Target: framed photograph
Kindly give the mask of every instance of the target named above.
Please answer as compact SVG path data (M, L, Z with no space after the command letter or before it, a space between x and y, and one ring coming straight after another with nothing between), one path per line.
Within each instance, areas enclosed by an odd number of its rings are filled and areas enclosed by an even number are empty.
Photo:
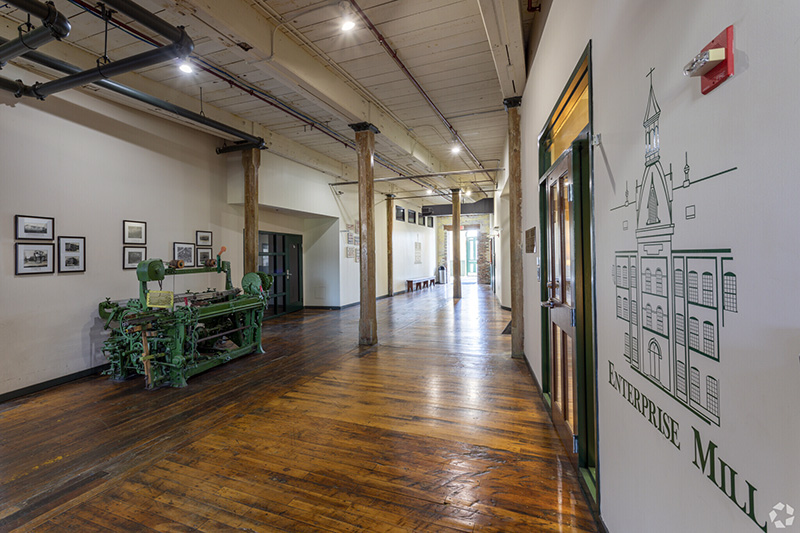
M143 245L146 244L146 222L126 220L123 220L123 245L132 244L139 244Z
M416 212L413 210L408 209L408 223L412 224L416 224L417 223L416 216Z
M85 260L86 255L85 250L85 237L58 236L58 272L85 272L86 269Z
M196 246L213 247L212 238L212 231L196 231Z
M395 206L395 216L396 220L403 221L405 221L405 212L404 208L399 206Z
M38 274L46 274L54 272L55 259L54 255L55 251L53 243L42 243L38 244L30 243L17 243L15 250L15 275Z
M419 225L425 226L425 219L426 217L421 214L420 214L418 218Z
M123 269L136 269L139 263L147 259L147 251L146 247L139 247L125 246L123 249Z
M195 244L191 243L173 242L173 259L178 260L182 260L184 264L184 267L195 267Z
M197 261L196 263L198 267L204 267L207 260L214 258L212 248L206 248L196 247L196 253Z
M434 227L434 220L432 216L428 216L427 219L427 227L432 228Z
M54 218L50 217L39 217L20 215L15 215L15 236L16 240L48 240L52 241L54 238Z

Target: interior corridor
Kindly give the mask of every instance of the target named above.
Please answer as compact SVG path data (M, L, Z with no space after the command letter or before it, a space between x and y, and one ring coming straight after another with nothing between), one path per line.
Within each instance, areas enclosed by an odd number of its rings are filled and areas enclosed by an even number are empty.
M452 302L452 284L378 300L379 346L357 347L358 306L338 311L307 310L266 321L263 330L265 355L250 355L191 379L187 388L145 391L142 378L116 384L99 375L0 405L0 530L165 531L242 529L248 531L597 531L574 471L538 397L524 361L510 359L510 336L501 334L511 315L500 308L488 286L468 284L460 301Z

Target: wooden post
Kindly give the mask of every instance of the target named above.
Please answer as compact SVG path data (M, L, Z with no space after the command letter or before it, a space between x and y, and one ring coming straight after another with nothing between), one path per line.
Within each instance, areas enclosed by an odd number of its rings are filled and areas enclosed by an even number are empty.
M461 226L460 213L460 189L451 189L452 195L452 209L453 213L452 220L453 267L453 277L454 281L453 290L453 299L461 299L461 267L460 230Z
M349 125L356 133L356 147L358 163L359 185L358 183L359 201L360 268L360 300L359 345L373 345L377 343L376 291L374 212L374 135L380 131L373 125L365 122Z
M244 273L257 272L258 254L258 229L259 225L258 218L259 209L258 198L258 175L260 163L260 149L250 149L242 152L242 163L244 168L245 180L244 203L245 208L244 249L244 262L243 269Z
M522 198L520 152L520 122L519 107L521 103L521 97L516 97L503 100L508 112L509 136L509 174L510 218L510 243L511 311L512 315L511 324L512 347L511 356L515 358L524 358L524 318L522 240Z
M394 210L394 194L387 194L386 197L387 212L386 210L387 222L387 272L388 296L393 296L394 289L393 270L393 232Z

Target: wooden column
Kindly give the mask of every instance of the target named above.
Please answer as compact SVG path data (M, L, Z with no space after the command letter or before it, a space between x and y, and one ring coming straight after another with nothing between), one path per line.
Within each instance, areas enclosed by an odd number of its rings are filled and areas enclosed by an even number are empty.
M245 273L257 271L258 255L258 229L259 225L258 218L259 207L258 200L258 175L260 163L260 149L249 149L242 152L242 163L244 168L245 180L244 202L245 212L244 245L244 259L243 272Z
M461 213L460 202L460 189L452 189L452 209L453 213L452 220L453 267L453 277L454 281L453 290L453 299L461 299L461 263L460 234L461 222L460 217Z
M394 212L394 195L390 194L386 194L386 203L387 209L386 213L387 219L387 273L388 293L389 297L393 296L394 289L393 278L393 222L395 217Z
M511 309L512 317L511 321L512 351L511 356L517 358L524 358L524 318L522 240L522 196L520 150L520 121L519 108L522 98L517 97L503 100L508 112L509 138L509 172L510 220L510 245Z
M358 163L358 170L360 258L360 300L359 345L373 345L377 343L376 292L375 251L374 210L374 135L380 131L373 125L368 123L360 123L349 125L356 133L356 147Z

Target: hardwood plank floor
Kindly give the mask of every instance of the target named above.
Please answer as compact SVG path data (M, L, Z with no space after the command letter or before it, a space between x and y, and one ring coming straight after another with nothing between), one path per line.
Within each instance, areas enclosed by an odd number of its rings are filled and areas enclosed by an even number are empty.
M524 362L510 359L510 336L500 334L511 316L500 308L486 286L464 284L462 300L453 302L449 285L378 300L379 346L358 347L358 306L339 311L307 310L267 321L263 329L265 354L245 357L191 379L187 388L145 391L141 378L117 384L103 377L91 377L0 405L0 531L354 531L387 532L422 531L598 531L574 472L536 392Z

